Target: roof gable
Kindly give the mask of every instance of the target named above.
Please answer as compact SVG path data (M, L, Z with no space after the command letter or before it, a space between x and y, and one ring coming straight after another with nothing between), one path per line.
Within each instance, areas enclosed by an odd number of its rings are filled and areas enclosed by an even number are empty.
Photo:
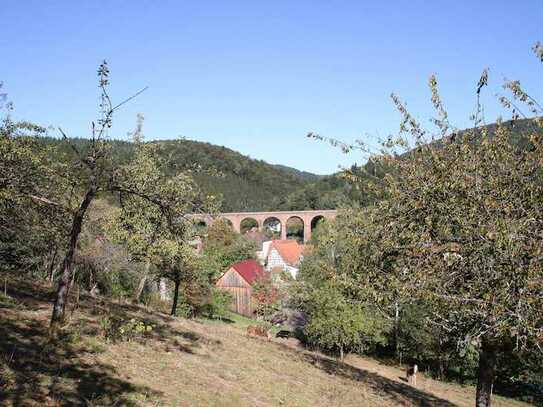
M266 273L261 265L257 261L253 259L243 261L234 264L230 267L237 271L240 276L248 283L252 285L258 280L262 279L267 277Z
M297 265L300 261L300 259L304 249L303 245L298 244L298 242L294 240L275 240L271 242L269 254L273 248L277 251L285 263L292 265Z

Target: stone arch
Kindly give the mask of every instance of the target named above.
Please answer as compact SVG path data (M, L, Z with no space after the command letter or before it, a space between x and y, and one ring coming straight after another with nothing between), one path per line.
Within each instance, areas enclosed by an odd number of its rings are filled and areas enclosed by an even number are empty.
M194 221L194 223L197 233L198 234L205 230L209 225L208 224L209 222L204 219L198 219Z
M326 222L327 218L323 215L317 215L310 219L309 226L309 238L311 238L311 237L318 225L324 222Z
M326 221L326 217L323 215L318 215L312 218L310 224L312 232L321 222L325 222Z
M259 230L260 230L260 225L258 220L251 216L243 218L240 222L239 231L242 234L246 233L246 232L255 227Z
M286 237L288 239L295 239L302 243L304 242L304 239L306 230L306 226L303 218L297 215L293 215L288 218L285 223Z
M278 239L281 237L281 233L284 226L280 219L274 216L270 216L263 220L262 225L262 232L272 239Z

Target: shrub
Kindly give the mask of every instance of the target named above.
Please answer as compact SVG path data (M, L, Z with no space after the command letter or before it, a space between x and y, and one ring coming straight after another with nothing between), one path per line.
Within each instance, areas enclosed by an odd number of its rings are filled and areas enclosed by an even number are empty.
M342 361L346 351L355 351L362 352L386 343L386 334L389 329L389 325L385 319L379 316L377 312L372 312L359 304L350 301L338 290L330 286L325 286L314 292L309 322L305 329L308 341L313 344L323 349L338 352Z
M258 281L253 285L252 296L256 303L255 315L265 321L269 321L276 312L280 310L282 294L278 287L274 286L270 279L263 279Z
M226 317L228 310L233 298L229 292L222 290L218 289L214 287L211 291L210 301L206 304L201 307L200 313L210 318L216 318L221 319Z
M144 321L133 318L127 321L122 319L112 318L106 315L102 319L100 322L100 326L102 333L102 335L107 341L118 342L137 340L142 338L148 334L153 330L154 326Z

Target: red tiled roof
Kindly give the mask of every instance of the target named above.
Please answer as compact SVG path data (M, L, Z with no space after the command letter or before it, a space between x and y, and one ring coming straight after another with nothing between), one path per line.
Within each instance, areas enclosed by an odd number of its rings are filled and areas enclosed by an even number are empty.
M270 246L270 250L275 247L279 254L286 263L290 265L297 265L304 250L304 246L299 244L296 240L273 240Z
M254 284L257 280L262 279L267 277L266 273L261 265L257 261L253 259L242 261L234 264L230 267L235 269L250 285Z

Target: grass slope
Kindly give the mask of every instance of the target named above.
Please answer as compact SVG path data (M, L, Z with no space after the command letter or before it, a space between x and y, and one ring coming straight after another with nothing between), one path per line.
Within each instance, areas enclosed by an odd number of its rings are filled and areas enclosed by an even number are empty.
M219 321L175 319L139 306L96 300L82 294L77 307L70 306L70 318L62 341L54 347L45 340L51 307L52 289L48 286L16 280L9 276L6 296L0 294L0 406L111 406L415 406L472 406L475 388L437 382L421 375L417 389L402 381L403 371L395 367L383 365L373 360L350 355L344 365L324 355L299 348L293 339L268 341L246 337L244 327L251 321L237 317L228 322ZM100 335L100 322L104 315L144 320L156 326L143 340L108 344ZM520 402L496 397L495 406L523 406ZM75 297L70 304L78 304Z

